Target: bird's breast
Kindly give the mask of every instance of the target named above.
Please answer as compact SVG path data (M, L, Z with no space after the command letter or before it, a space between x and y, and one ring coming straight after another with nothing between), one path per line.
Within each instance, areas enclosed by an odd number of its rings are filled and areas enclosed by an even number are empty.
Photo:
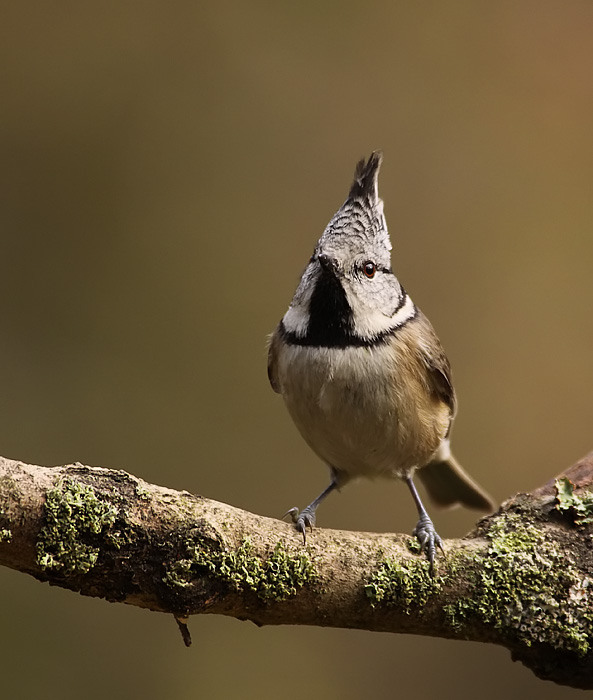
M349 476L385 476L401 474L425 463L437 447L445 432L445 417L423 384L419 368L410 368L410 359L405 352L388 343L372 347L324 348L284 345L278 355L278 376L281 392L294 422L309 446L329 465Z

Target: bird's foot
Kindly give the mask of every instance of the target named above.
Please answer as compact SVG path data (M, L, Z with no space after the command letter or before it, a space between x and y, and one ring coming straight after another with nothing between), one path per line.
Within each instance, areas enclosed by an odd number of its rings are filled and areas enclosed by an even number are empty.
M424 514L420 518L412 534L419 540L421 551L425 553L429 561L431 573L434 569L434 561L437 547L444 552L441 538L436 531L431 519L428 515Z
M283 519L290 515L297 531L302 533L303 539L303 544L306 544L306 529L308 528L312 531L316 521L315 510L311 509L308 507L300 511L297 507L293 507L283 515Z

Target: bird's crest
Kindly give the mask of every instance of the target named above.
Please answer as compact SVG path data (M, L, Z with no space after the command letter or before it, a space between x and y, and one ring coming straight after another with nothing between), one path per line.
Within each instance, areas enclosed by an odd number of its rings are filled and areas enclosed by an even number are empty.
M362 159L357 163L354 176L354 180L351 186L349 194L349 198L367 198L374 200L378 200L378 176L383 157L382 151L374 151L367 160Z

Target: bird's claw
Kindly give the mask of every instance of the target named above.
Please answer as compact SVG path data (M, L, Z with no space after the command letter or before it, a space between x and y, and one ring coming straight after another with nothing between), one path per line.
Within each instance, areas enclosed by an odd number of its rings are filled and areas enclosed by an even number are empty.
M303 544L306 544L306 529L308 528L312 531L316 520L314 511L306 508L301 512L297 507L293 507L286 512L282 518L283 519L289 515L297 531L302 533L303 539Z
M423 515L418 522L412 534L419 540L421 551L425 553L429 561L431 573L434 571L434 563L437 547L444 552L442 540L435 529L431 519L427 515Z
M290 508L286 513L285 512L281 519L284 520L288 516L290 516L293 523L296 523L299 513L299 509L296 507L292 507L294 508Z

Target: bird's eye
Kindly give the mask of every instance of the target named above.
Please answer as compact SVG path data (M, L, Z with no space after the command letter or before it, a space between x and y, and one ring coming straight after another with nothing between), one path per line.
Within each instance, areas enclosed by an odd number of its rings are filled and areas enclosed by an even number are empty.
M374 276L376 271L376 267L374 263L370 261L368 261L364 263L363 268L364 274L371 280Z

